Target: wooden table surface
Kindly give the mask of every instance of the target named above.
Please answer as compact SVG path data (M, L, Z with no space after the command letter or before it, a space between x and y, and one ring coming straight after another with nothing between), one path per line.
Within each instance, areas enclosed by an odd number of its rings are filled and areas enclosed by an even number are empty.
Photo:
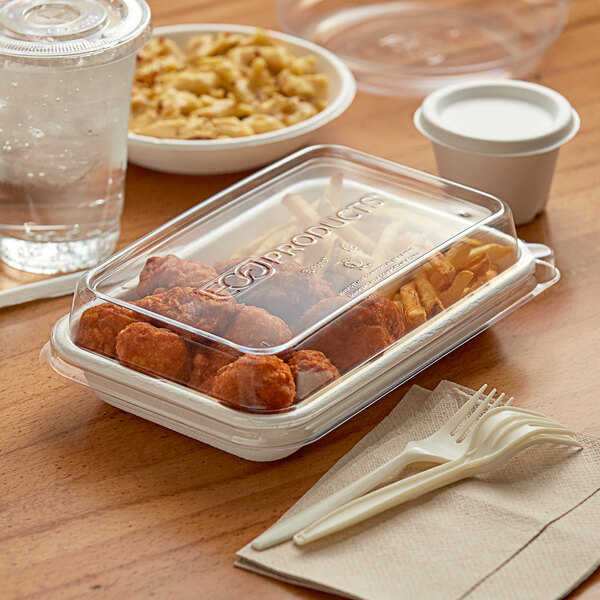
M330 596L291 586L233 568L234 552L269 526L402 399L410 384L404 385L320 441L272 465L247 462L109 406L91 392L63 384L39 367L38 356L55 321L70 310L71 297L38 301L0 311L0 598L178 598L243 599L326 598ZM568 26L529 79L564 93L582 117L581 132L562 149L547 212L518 232L526 241L547 243L554 249L563 279L554 287L416 377L412 382L431 389L443 378L476 388L487 382L516 396L519 405L544 411L578 431L600 437L600 341L598 315L600 284L600 3L596 0L577 0L572 4ZM347 113L318 133L315 142L343 144L427 171L436 172L430 142L415 131L411 117L420 100L381 97L359 93ZM244 173L207 177L175 176L129 166L121 246L126 244L248 174ZM230 22L278 28L273 0L151 0L154 25L190 22ZM572 594L572 598L600 598L599 570Z

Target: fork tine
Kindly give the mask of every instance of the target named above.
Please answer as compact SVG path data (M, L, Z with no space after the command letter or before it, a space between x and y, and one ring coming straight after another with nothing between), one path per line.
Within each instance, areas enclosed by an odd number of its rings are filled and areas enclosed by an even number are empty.
M562 425L551 419L535 418L530 418L525 420L526 423L532 426L540 426L557 427L566 428L566 426Z
M521 414L517 413L511 420L507 422L508 424L523 425L529 425L532 427L545 427L565 429L571 432L573 430L566 428L568 427L550 418L543 415L538 415L534 413L533 415L525 413Z
M531 419L527 414L513 420L506 421L494 432L490 438L497 442L506 436L511 437L513 432L524 425L528 425L531 429L523 436L526 438L536 437L547 433L567 436L572 435L576 435L574 431L564 426L549 419Z
M576 432L563 426L559 427L552 427L540 426L541 433L555 434L560 435L575 436Z
M577 440L570 436L554 435L544 435L546 434L533 438L538 442L543 441L563 445L576 446L583 449L583 445Z
M552 420L552 418L545 414L537 411L533 411L533 410L520 407L514 407L517 411L523 414L529 415L533 417L539 418L543 418Z
M535 423L540 422L562 426L564 424L559 423L550 417L544 414L527 411L526 409L522 409L518 407L508 407L504 406L499 408L510 408L513 420L516 420Z
M462 436L481 415L485 411L494 395L497 392L495 387L481 402L480 404L470 417L462 424L460 426L457 430L454 437L458 438Z
M580 442L575 439L571 438L554 438L556 442L565 445L575 446L581 448L583 448L583 446Z
M578 435L574 431L562 426L555 427L541 426L532 426L532 430L522 437L525 439L542 438L546 436L568 439L574 439L573 436Z
M505 406L511 406L514 400L514 397L510 397L505 403Z
M545 414L539 412L526 409L519 407L515 407L515 411L522 415L522 418L529 418L530 420L543 421L550 424L553 424L560 427L564 427L564 425L558 422L552 418Z
M503 459L502 463L529 447L546 442L560 445L575 446L581 449L583 445L575 439L566 435L547 434L541 433L537 434L530 432L514 442L502 450L498 450L496 454L503 455Z
M496 407L501 403L505 396L505 393L501 393L498 398L494 401L490 407L490 410Z
M451 431L458 426L476 404L479 399L483 394L488 384L484 384L477 392L473 394L451 418L447 422L445 428Z

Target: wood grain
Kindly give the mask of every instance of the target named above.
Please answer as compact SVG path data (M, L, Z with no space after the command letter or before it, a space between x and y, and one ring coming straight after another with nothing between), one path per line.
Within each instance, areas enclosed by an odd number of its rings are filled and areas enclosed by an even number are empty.
M287 459L270 464L255 464L234 457L106 405L91 392L55 381L39 366L38 357L54 322L69 310L71 299L66 297L2 309L0 319L0 598L171 598L246 599L325 598L329 596L270 580L232 568L235 551L261 532L294 503L327 470L394 407L408 389L406 384L320 441ZM583 433L600 436L600 330L596 313L600 291L600 43L600 4L595 0L576 0L572 5L568 26L529 79L552 87L565 94L581 115L582 125L579 135L562 149L547 212L519 231L521 238L553 246L563 276L558 285L422 373L411 382L431 389L443 378L475 387L488 382L515 395L520 405L544 411ZM427 171L436 172L430 143L414 130L411 117L420 100L379 97L360 93L347 113L321 131L316 142L343 144ZM129 166L121 247L244 176L180 177ZM277 28L274 3L266 0L150 0L155 25L206 21L241 23ZM600 597L600 571L572 593L571 598L591 599Z

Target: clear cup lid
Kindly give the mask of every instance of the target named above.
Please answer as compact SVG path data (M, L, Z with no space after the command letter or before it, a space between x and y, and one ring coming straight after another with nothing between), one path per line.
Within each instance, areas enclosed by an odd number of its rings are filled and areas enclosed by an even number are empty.
M44 65L67 66L73 64L80 66L99 64L116 60L133 53L147 40L150 34L150 9L144 0L11 0L0 7L0 60L25 65Z

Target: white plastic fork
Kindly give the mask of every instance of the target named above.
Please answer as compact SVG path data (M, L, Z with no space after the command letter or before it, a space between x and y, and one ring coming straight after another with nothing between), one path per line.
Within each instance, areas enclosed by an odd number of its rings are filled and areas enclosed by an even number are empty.
M407 465L417 462L445 463L458 458L467 450L466 440L461 439L486 410L500 406L505 396L504 392L494 401L495 388L476 406L488 386L484 384L440 429L426 439L409 442L399 455L346 487L295 515L271 527L252 542L252 547L257 550L266 549L290 539L298 532L324 515L374 488L390 476L398 472ZM510 398L504 405L510 405L514 398Z
M393 507L439 488L469 477L494 471L506 463L517 453L534 444L549 443L582 447L572 436L576 433L542 414L507 406L492 409L482 416L468 436L468 449L461 457L382 488L347 503L321 518L294 536L294 543L303 545L353 525Z

